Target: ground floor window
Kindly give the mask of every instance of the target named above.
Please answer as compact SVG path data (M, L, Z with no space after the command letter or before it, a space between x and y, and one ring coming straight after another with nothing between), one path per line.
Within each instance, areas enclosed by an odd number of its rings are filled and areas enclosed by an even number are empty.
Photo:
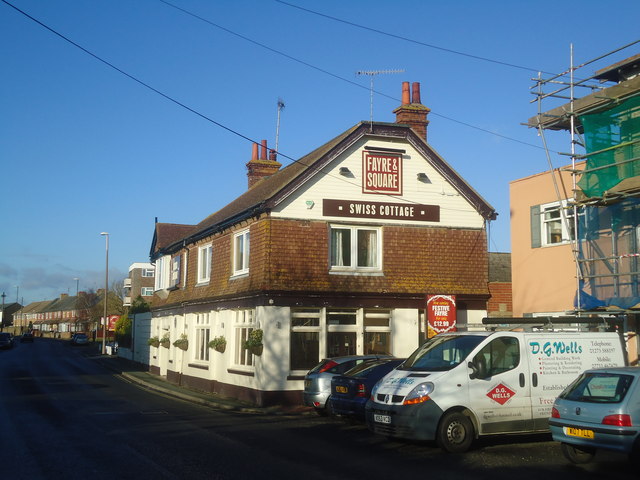
M195 360L205 362L209 360L209 350L208 345L210 337L210 313L196 313L195 328Z
M392 311L388 309L340 309L318 308L314 309L291 309L290 355L290 370L307 371L318 363L323 358L347 355L366 354L375 354L392 355L392 342L391 323Z
M391 310L364 310L364 354L372 354L391 355L391 328L390 324L391 314Z
M319 356L320 326L320 309L292 310L291 319L290 352L290 370L309 370L317 364Z
M239 366L253 366L253 355L250 350L244 348L244 342L249 339L249 335L256 327L254 310L250 309L238 310L234 311L234 329L235 343L234 354L235 364Z

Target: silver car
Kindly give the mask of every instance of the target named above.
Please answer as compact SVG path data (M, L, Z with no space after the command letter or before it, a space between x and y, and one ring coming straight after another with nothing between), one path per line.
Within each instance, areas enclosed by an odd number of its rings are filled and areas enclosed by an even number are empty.
M587 370L566 388L555 401L549 423L554 440L561 442L562 451L566 458L574 463L585 463L591 460L599 448L628 454L630 459L640 454L640 367L621 367L614 368Z
M331 380L333 376L342 374L359 364L369 359L390 358L390 355L354 355L329 358L323 360L306 374L304 384L303 401L304 405L313 407L318 414L323 415L327 415L327 401L331 392Z

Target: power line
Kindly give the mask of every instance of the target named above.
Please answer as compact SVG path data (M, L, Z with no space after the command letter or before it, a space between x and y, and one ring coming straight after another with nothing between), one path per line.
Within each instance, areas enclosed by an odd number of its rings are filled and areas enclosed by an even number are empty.
M207 121L243 139L253 143L260 143L255 140L203 114L157 89L145 82L130 74L94 53L30 15L6 0L0 0L5 4L60 38L69 43L100 62L144 87L150 90L171 102L181 107ZM322 169L319 171L326 175L335 178L358 187L363 186L359 183L353 182L339 175L334 175L330 172L325 171ZM312 166L275 150L274 151L279 155L305 167ZM389 197L411 204L418 204L418 202L394 195L389 195ZM278 105L280 109L281 100L279 99Z
M322 17L358 28L405 41L445 52L496 64L528 71L537 72L553 75L553 73L543 71L533 68L519 65L459 51L444 47L442 47L384 31L342 19L289 3L283 0L274 0L277 2L290 7L294 8Z
M365 86L341 76L328 71L261 43L238 33L182 8L175 5L165 0L159 0L159 1L188 15L237 37L298 63L345 82L362 89L370 90ZM465 126L472 129L524 145L538 149L543 149L541 146L523 141L455 119L451 117L437 113L432 110L430 114L437 117ZM402 100L382 92L371 89L371 92L375 93L381 96L397 102Z

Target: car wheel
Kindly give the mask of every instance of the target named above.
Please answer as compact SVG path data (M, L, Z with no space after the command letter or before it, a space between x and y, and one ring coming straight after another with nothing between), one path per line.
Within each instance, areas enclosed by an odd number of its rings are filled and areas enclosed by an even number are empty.
M324 417L328 415L327 409L325 408L314 407L314 411L320 416Z
M438 444L444 450L450 453L461 453L467 451L470 447L474 437L474 429L472 423L468 417L458 412L453 412L446 415L441 421L438 430Z
M565 443L561 443L561 449L564 456L570 461L575 464L584 464L589 462L594 457L596 450L595 448L583 447L579 447Z

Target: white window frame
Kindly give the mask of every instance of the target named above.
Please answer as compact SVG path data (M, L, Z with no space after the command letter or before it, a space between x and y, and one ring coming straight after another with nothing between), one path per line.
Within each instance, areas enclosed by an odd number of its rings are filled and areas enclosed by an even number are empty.
M212 258L212 244L210 243L198 247L198 251L197 284L204 284L210 281Z
M155 291L169 288L170 275L171 261L171 255L166 255L157 259L156 262Z
M203 313L197 313L195 316L195 348L193 349L194 359L195 362L205 363L209 362L209 344L211 332L211 315L208 311Z
M391 351L394 348L392 343L393 337L391 328L392 318L392 309L363 309L363 328L364 332L363 353L367 354L372 352L367 352L367 341L369 337L369 334L378 334L386 336L389 339L388 346ZM386 325L366 325L369 319L373 320L378 319L386 320ZM374 353L391 354L390 350L389 352L376 352Z
M249 273L250 243L250 231L248 229L235 233L233 239L233 254L232 259L233 265L233 276L244 275Z
M171 262L170 285L170 287L177 287L180 283L180 273L182 262L182 255L177 255L171 258Z
M236 367L248 369L253 369L254 365L254 355L247 349L243 347L244 342L248 340L250 332L257 328L255 317L255 309L241 309L233 311L234 317L234 363Z
M155 273L155 270L152 268L143 268L141 274L142 277L146 277L149 278L154 277Z
M540 219L541 225L540 234L541 246L549 246L560 245L569 243L573 238L574 212L573 207L569 206L567 200L560 202L556 202L540 205ZM553 240L553 234L561 236L557 242ZM561 213L564 208L564 215Z
M141 290L141 296L153 296L154 291L153 287L142 287Z
M323 308L291 308L291 335L298 333L308 333L317 334L318 338L318 352L322 352L321 348L323 337ZM299 318L315 320L306 325L297 325L295 319ZM304 372L308 371L310 369L302 370L296 370L291 367L291 371ZM290 349L290 359L292 352ZM315 359L316 363L320 359Z
M382 227L334 224L330 225L329 236L329 256L330 272L361 273L382 273ZM358 233L367 231L375 232L376 245L371 247L375 249L375 260L373 265L358 265ZM343 255L340 254L338 246L334 246L337 236L333 234L340 230L349 232L349 259L350 261L348 265L343 264L344 260Z

